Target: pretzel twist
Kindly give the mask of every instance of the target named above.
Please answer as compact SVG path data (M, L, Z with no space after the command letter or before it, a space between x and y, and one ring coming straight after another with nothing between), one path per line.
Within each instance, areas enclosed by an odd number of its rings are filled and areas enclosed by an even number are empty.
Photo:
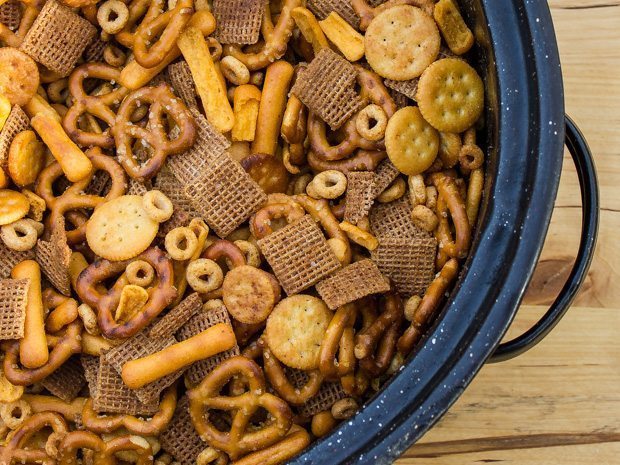
M35 448L28 444L35 436L43 432L46 428L50 428L53 434L64 436L68 433L68 427L66 422L62 416L57 413L51 412L41 412L33 415L24 421L17 430L15 430L3 447L0 447L0 462L4 465L9 465L13 463L38 463L44 465L56 465L56 460L48 455L44 448Z
M118 158L128 174L136 180L143 181L151 178L157 174L165 162L168 156L184 152L193 146L196 136L196 127L193 119L187 108L179 98L175 97L168 86L163 83L156 87L143 87L129 94L123 101L118 111L115 123L112 129L116 144ZM149 159L141 163L136 159L133 148L133 142L137 139L141 140L149 146L152 152ZM131 122L131 117L134 111L142 105L150 105L147 126L143 127ZM178 128L178 135L172 139L166 130L168 118L170 118Z
M159 411L147 420L130 415L114 415L108 414L101 416L93 409L93 399L89 398L84 404L81 414L82 423L85 428L95 433L109 433L124 428L131 433L144 436L158 435L165 429L172 419L177 403L177 387L176 384L167 389L159 405Z
M218 239L210 245L207 248L202 254L202 258L209 259L216 262L219 260L225 259L230 268L234 268L246 265L246 259L244 254L239 247L238 247L232 242L222 239Z
M228 453L233 460L249 452L263 449L275 443L286 435L292 424L293 415L288 404L278 397L266 392L266 384L262 369L253 361L241 355L227 359L219 365L195 388L188 391L191 418L198 435L212 446ZM224 432L219 430L210 422L208 412L211 409L232 411L233 419L230 431ZM245 393L232 397L221 395L220 391L235 376L243 377L249 386ZM273 418L269 423L259 428L250 430L248 426L252 417L260 407L269 412Z
M87 63L75 69L69 77L69 90L73 104L64 116L62 123L66 132L73 141L83 146L98 146L104 148L110 148L114 146L114 138L111 133L111 127L115 124L116 115L112 108L119 105L129 92L125 87L120 87L102 95L89 95L84 88L84 79L101 79L106 81L119 82L120 76L120 69L101 63ZM91 115L106 123L108 127L101 132L84 130L80 128L80 119L85 115Z
M265 8L261 29L264 42L260 48L252 47L254 50L245 52L240 46L230 44L223 47L225 55L233 56L246 65L251 72L265 68L285 54L288 47L288 43L295 27L295 22L292 16L292 9L302 6L302 0L285 0L281 10L276 24L274 26L272 18L271 8L268 2Z
M148 465L153 463L153 452L151 446L147 440L139 436L125 435L116 437L109 440L105 441L92 432L76 430L67 434L60 443L58 447L58 465L72 465L79 463L78 458L78 452L81 450L92 450L94 453L94 463L98 465L115 465L117 461L115 456L118 452L131 451L135 453L137 458L135 465Z
M148 23L154 20L165 8L166 4L165 0L132 0L128 5L129 15L128 19L122 30L115 35L115 39L122 45L129 48L133 47L139 23Z
M284 218L289 224L301 218L305 215L304 209L291 203L273 203L265 206L255 213L250 221L250 229L254 237L258 239L264 238L274 232L271 222L277 219Z
M355 370L354 339L354 326L357 315L357 310L353 304L347 304L337 309L325 333L325 336L321 344L319 355L319 368L321 373L329 379L340 378L350 373ZM336 364L337 351L339 354L339 359Z
M53 347L49 354L48 361L40 367L32 369L22 367L19 363L19 351L20 341L15 341L9 342L4 345L5 351L5 356L3 365L5 376L12 384L26 386L31 385L40 381L54 372L73 355L82 352L81 339L82 325L81 320L77 319L68 325L62 335L58 337L48 338L48 346Z
M382 12L395 6L402 5L412 5L420 8L431 17L433 16L434 6L434 0L390 0L374 8L365 0L351 0L351 5L356 13L360 18L360 30L365 32L373 19Z
M442 172L431 175L431 180L438 191L438 211L439 209L439 199L445 202L448 209L454 225L456 233L456 238L452 240L450 229L448 221L448 217L440 212L439 217L438 238L440 250L452 258L462 259L466 257L468 252L471 241L471 226L467 214L465 203L461 195L453 177L445 173Z
M422 335L424 330L430 322L435 314L447 290L456 277L459 269L458 261L455 259L450 259L443 267L438 275L428 287L422 300L414 313L411 324L398 340L398 352L404 356L411 351Z
M174 281L172 261L159 249L155 247L147 250L137 257L131 260L116 262L100 259L90 265L80 273L77 281L76 292L83 301L98 311L98 321L102 334L109 338L126 338L134 335L146 326L169 304L176 298L177 292L174 286ZM123 273L132 260L141 260L150 264L156 272L156 279L153 285L149 290L149 299L141 310L125 322L117 322L114 318L114 314L119 304L122 291L128 281L122 275L109 290L101 287L105 281Z
M50 214L47 219L47 224L52 229L58 225L61 217L65 217L75 228L66 232L68 245L76 245L85 241L87 216L81 211L85 209L93 209L105 202L121 196L125 193L127 186L125 173L121 166L111 157L104 155L99 148L94 148L85 152L93 166L93 171L85 178L73 184L60 195L56 196L53 189L54 183L64 175L62 168L57 162L51 164L40 173L35 186L36 193L45 200L47 206L50 210ZM96 171L104 171L111 177L111 187L105 197L84 193L91 182Z
M379 151L385 151L385 145L383 140L373 141L366 139L357 132L356 116L349 119L338 133L342 141L336 145L331 145L327 136L327 125L314 112L310 112L308 119L308 132L310 144L314 155L324 161L337 161L349 158L358 150ZM357 76L357 81L361 89L361 97L380 107L389 119L398 109L381 79L377 74L356 64Z
M396 294L390 294L385 297L385 310L374 321L369 327L358 333L356 337L355 354L360 361L360 366L371 375L375 377L385 373L387 370L396 350L396 346L400 331L400 327L404 318L402 303L400 297Z
M155 67L161 63L169 52L175 47L177 38L189 21L193 13L193 0L178 0L175 7L167 11L156 16L154 19L144 20L136 30L133 39L133 50L136 61L142 66L146 68L151 68ZM151 43L154 37L159 37L152 45Z

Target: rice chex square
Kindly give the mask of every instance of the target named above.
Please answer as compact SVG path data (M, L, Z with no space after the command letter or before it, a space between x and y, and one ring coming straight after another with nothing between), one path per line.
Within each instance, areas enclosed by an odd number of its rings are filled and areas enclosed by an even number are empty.
M30 279L0 279L0 340L13 340L22 338L24 335L24 328L26 312L27 296L30 284Z
M356 224L363 218L367 216L374 202L375 180L375 173L367 171L360 171L358 172L351 172L347 174L347 188L345 200L345 208L344 219L352 224Z
M182 465L195 465L197 456L208 446L202 440L194 428L189 411L189 401L187 397L182 397L178 402L175 412L171 421L165 430L161 433L159 438L161 442L162 449L174 457Z
M265 0L214 0L213 5L213 12L216 19L217 28L215 34L218 41L224 44L255 44L259 40L262 21L265 10L266 4Z

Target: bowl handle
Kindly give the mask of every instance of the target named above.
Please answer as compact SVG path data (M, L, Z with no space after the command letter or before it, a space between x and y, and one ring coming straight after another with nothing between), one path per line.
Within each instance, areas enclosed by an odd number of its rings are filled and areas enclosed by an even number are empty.
M542 340L549 333L565 314L575 297L587 275L595 250L599 219L599 194L597 177L593 157L584 136L572 120L566 115L566 144L571 154L576 167L580 185L582 204L582 226L580 246L573 268L565 284L556 299L545 314L533 327L523 334L512 340L499 345L489 360L491 363L503 361L513 358L529 350Z

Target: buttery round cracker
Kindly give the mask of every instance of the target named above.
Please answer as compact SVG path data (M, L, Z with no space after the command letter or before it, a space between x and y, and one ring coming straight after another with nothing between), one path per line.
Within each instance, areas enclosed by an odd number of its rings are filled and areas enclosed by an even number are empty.
M17 49L9 47L0 48L0 81L0 94L4 95L12 105L26 105L36 93L38 88L40 79L37 65L28 55Z
M112 200L102 205L96 209L87 224L86 233L86 238L89 246L93 252L103 258L113 261L121 261L135 257L148 248L158 233L159 223L151 219L143 207L142 197L135 195L125 195Z
M20 193L9 189L0 189L0 227L14 222L26 216L26 215L30 209L30 203L27 198L27 197Z
M424 119L438 130L443 132L460 133L470 128L478 119L483 111L484 103L484 86L482 80L474 68L464 61L456 58L445 58L437 61L428 67L420 78L417 90L417 102Z
M332 318L333 314L328 308L323 301L315 297L307 295L294 295L283 300L275 307L268 319L264 335L266 341L273 354L283 363L289 367L304 370L318 369L319 359L319 350L325 336L325 332Z
M385 141L386 149L389 159L400 172L409 175L416 175L422 173L432 165L438 155L439 147L439 132L425 121L418 107L409 106L398 110L390 119L386 128Z
M45 147L43 143L38 140L34 132L30 130L26 130L17 134L11 143L8 155L7 167L11 179L19 186L23 187L34 183L39 173L45 166Z
M280 298L280 287L276 279L268 273L252 266L245 265L230 270L226 275L222 287L223 301L228 311L237 321L247 324L257 324L266 320Z
M385 78L401 81L409 80L418 77L437 57L439 53L441 42L439 31L434 20L419 8L407 5L402 5L387 9L374 18L367 29L365 37L365 53L367 61L374 71Z

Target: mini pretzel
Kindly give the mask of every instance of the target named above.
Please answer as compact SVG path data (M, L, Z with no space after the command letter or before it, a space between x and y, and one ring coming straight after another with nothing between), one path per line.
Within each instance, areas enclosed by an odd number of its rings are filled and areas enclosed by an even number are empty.
M239 460L235 461L235 465L278 465L284 463L297 455L309 445L311 441L311 437L304 428L294 424L287 435L282 440L271 446L248 455Z
M78 463L78 451L83 450L89 450L94 451L94 463L99 464L112 463L116 463L115 455L123 451L132 451L136 456L136 465L148 465L152 464L153 451L149 442L141 436L126 435L115 437L105 441L92 432L76 430L66 434L58 447L58 465L72 465Z
M313 151L309 151L307 158L308 164L312 170L318 172L328 170L338 170L346 174L353 171L374 171L377 167L387 156L386 151L362 150L358 150L356 154L346 159L335 161L329 161L323 159Z
M39 231L36 225L42 225L29 218L24 218L22 219L1 227L0 230L0 236L2 240L9 249L17 251L25 251L33 249L37 242L39 235Z
M307 132L307 108L296 95L291 94L288 99L283 117L281 128L281 134L284 140L290 144L300 144L305 140Z
M446 237L450 234L447 217L440 215L439 238L439 246L441 250L451 257L461 259L466 257L471 240L471 227L467 215L464 202L459 193L457 187L453 178L443 173L436 173L431 176L431 179L438 191L439 197L445 201L455 227L456 233L456 239L453 241Z
M347 186L347 178L342 172L335 170L329 170L318 173L308 185L306 189L309 195L314 198L321 199L336 199L345 193Z
M342 229L336 218L329 207L328 200L316 200L306 195L297 195L293 198L312 216L314 220L319 222L327 234L329 238L340 240L345 246L342 263L344 265L349 264L352 256L349 239L347 235Z
M118 82L120 75L120 69L101 63L87 63L76 68L71 74L69 80L69 90L73 103L62 120L65 131L74 141L83 146L98 146L102 148L110 148L114 146L114 138L111 133L116 117L112 107L117 106L125 97L129 91L122 87L101 95L90 95L84 88L85 79L99 79L111 82ZM85 115L91 115L106 123L108 127L99 133L82 130L79 126L79 120Z
M178 97L174 96L168 86L162 83L157 87L145 87L131 93L123 101L118 111L117 118L112 130L116 142L117 152L120 162L131 177L140 181L151 178L157 174L165 162L168 156L183 152L192 146L196 137L196 126L188 110ZM147 143L153 149L150 159L141 163L137 160L133 150L133 143L134 139L140 139ZM135 109L142 105L150 105L148 124L144 128L130 122L130 118ZM172 140L165 130L165 117L171 118L178 128L178 135Z
M193 0L178 0L174 8L158 15L154 18L149 20L143 20L139 27L135 31L133 43L133 51L137 62L148 69L156 66L161 63L169 52L173 50L176 40L183 29L189 21L193 13ZM154 38L158 39L153 43L152 42Z
M271 7L268 3L265 8L261 29L262 35L264 39L264 43L259 50L244 52L240 46L236 45L224 45L224 54L233 56L238 59L246 65L251 72L265 68L275 61L283 56L286 52L288 43L293 31L295 24L292 14L292 9L302 6L302 0L285 0L276 25L273 24L271 11Z
M174 300L177 294L174 285L172 262L159 248L150 248L135 258L150 264L155 271L157 278L154 286L150 290L150 298L142 310L127 321L120 323L115 321L113 315L118 306L122 290L126 283L126 279L118 279L114 285L108 290L100 287L103 282L120 274L125 270L130 261L113 262L102 259L96 261L82 272L77 281L76 291L83 302L97 309L99 325L103 335L109 338L126 338L135 334L146 326L168 305Z
M66 233L68 245L73 245L85 242L87 217L80 211L84 209L93 209L107 201L121 196L125 193L126 187L125 173L121 166L111 157L102 154L101 149L95 148L88 151L87 154L94 170L85 178L75 183L58 196L54 195L53 184L64 175L62 168L58 163L53 163L43 170L40 174L35 187L36 193L45 200L47 206L51 211L47 221L53 228L58 224L61 217L65 216L74 228ZM104 171L111 177L111 185L110 189L105 197L100 197L83 193L91 182L96 171Z
M219 365L195 388L187 392L190 402L190 412L193 424L200 437L214 447L228 453L233 460L248 452L263 449L275 443L285 436L292 424L293 415L288 404L279 398L267 392L265 380L262 370L254 361L242 356L235 356L227 359ZM229 410L233 416L232 426L229 432L219 431L209 420L209 416L204 413L210 409ZM235 375L244 379L248 386L247 392L233 397L228 397L220 394L221 390ZM248 422L259 408L266 409L273 418L268 425L248 431Z
M80 341L82 329L81 321L77 320L69 325L62 336L61 336L54 341L51 337L49 342L53 342L53 347L50 353L47 362L40 367L31 369L25 368L21 368L18 361L18 353L21 345L19 341L10 342L5 347L4 370L6 378L13 384L27 386L38 382L51 374L55 371L73 355L81 352L82 349Z
M52 334L59 332L63 327L67 326L73 322L78 318L78 305L76 300L63 295L51 288L47 288L42 293L43 304L45 309L49 312L45 321L46 331Z
M356 307L352 304L348 304L339 308L334 315L325 333L325 337L321 345L319 356L319 367L322 374L329 379L339 378L352 372L355 368L354 341L354 326L357 315ZM337 351L340 354L336 363Z
M356 335L355 351L355 355L360 361L360 366L367 372L376 377L382 374L387 370L395 352L397 340L400 332L400 326L404 318L401 299L395 294L389 294L385 299L385 309L377 319L367 328Z
M308 121L308 132L311 146L314 154L325 161L336 161L348 158L358 149L373 151L381 151L386 148L382 140L377 141L367 140L358 133L357 129L356 118L351 118L341 130L342 136L342 142L333 146L329 143L326 133L326 124L318 116L311 112ZM397 111L395 103L383 83L381 78L375 73L356 65L358 83L361 88L361 97L381 107L388 119Z
M261 257L260 252L257 246L249 241L241 240L237 240L233 243L243 252L247 265L254 267L259 268L261 264ZM233 268L231 264L228 264L229 268Z
M34 437L47 428L51 428L52 432L60 435L64 435L68 433L68 428L67 424L62 416L56 413L50 412L42 412L33 415L21 424L19 428L8 438L8 440L0 450L0 463L9 465L13 463L39 463L43 465L56 465L56 460L48 456L44 448L39 449L28 445Z
M89 398L84 404L81 414L82 425L87 429L95 433L110 433L118 430L124 428L131 433L144 436L151 435L158 435L165 429L172 419L177 403L177 385L175 384L166 390L160 403L157 413L147 420L130 415L99 415L93 408L93 399Z
M223 282L224 276L223 272L219 265L213 260L202 258L190 262L186 271L186 280L190 287L195 291L201 294L206 294L220 288Z
M259 210L250 220L250 226L253 236L257 239L263 238L273 233L272 221L280 218L284 218L290 224L304 216L305 212L299 205L295 206L290 203L275 203L266 206Z
M445 295L450 285L457 275L459 267L457 259L450 259L443 267L438 275L431 283L416 310L410 325L398 340L397 346L399 353L405 356L411 351L422 335L424 330L431 321Z
M231 268L233 268L246 265L245 256L235 244L226 240L219 239L215 241L203 252L202 257L216 262L224 258Z
M365 31L373 19L382 12L395 6L400 5L412 5L420 8L432 17L434 8L434 0L389 0L374 8L370 6L367 0L351 0L351 5L360 19L360 30Z

